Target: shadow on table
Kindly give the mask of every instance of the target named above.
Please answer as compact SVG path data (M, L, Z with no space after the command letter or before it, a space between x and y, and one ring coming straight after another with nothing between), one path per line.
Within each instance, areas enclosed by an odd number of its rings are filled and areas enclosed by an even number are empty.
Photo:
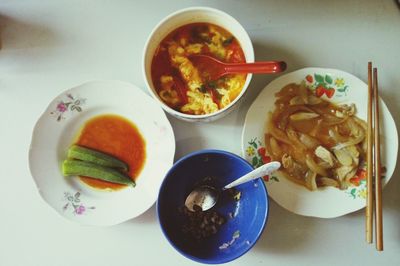
M313 232L313 218L296 215L286 210L270 199L270 207L267 225L262 236L254 247L255 252L279 254L280 253L294 253L301 252L303 248L307 248L307 241L309 240L310 232Z
M255 252L276 254L281 253L301 253L304 249L308 249L310 245L308 243L315 240L314 234L321 230L321 223L330 223L334 225L334 219L348 220L349 225L357 224L357 228L363 228L365 219L365 208L341 217L326 220L322 219L307 217L296 215L286 210L271 200L268 222L264 232L262 236L254 247ZM385 219L385 217L390 217L390 224L400 224L400 193L398 193L400 185L400 180L395 174L385 188L382 195L383 199L383 221L384 237L388 234L396 234L396 238L400 241L400 230L389 232L385 227L385 223L389 223ZM364 235L361 231L354 232L354 237L358 237L362 243Z
M400 180L398 175L399 169L399 162L398 162L393 175L389 183L385 187L382 194L383 214L383 225L384 235L389 233L388 231L385 231L385 214L391 213L391 219L397 219L394 221L392 220L391 223L396 224L400 224L400 195L399 191L400 185ZM400 230L397 226L397 232L389 232L392 234L396 234L399 242L400 240ZM398 156L398 161L400 160Z
M131 220L130 222L134 224L152 224L157 222L156 208L156 204L153 204L153 206L139 216Z
M400 0L394 0L394 1L400 11Z
M40 25L36 23L29 22L20 20L20 19L13 17L0 13L0 42L2 50L7 50L26 49L40 47L47 47L54 46L56 43L55 32L47 25Z

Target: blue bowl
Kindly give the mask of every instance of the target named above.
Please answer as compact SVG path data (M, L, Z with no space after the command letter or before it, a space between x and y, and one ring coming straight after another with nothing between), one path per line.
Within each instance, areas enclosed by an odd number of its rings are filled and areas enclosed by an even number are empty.
M182 211L186 197L197 185L207 182L214 187L220 188L241 176L253 170L252 166L242 158L234 154L218 150L203 150L189 154L177 161L167 174L160 188L157 204L158 219L163 233L172 246L180 253L188 258L201 263L214 264L226 263L240 257L252 248L261 235L265 227L268 215L268 197L266 188L261 178L235 187L241 194L240 199L236 200L231 197L223 197L213 209L225 217L226 221L219 229L217 233L208 238L197 240L182 229L187 221L187 217ZM212 179L205 181L206 177L212 177Z

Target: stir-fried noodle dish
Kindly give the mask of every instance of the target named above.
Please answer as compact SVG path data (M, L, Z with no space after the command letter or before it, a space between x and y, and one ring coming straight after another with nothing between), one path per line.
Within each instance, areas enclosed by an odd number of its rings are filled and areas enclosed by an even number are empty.
M271 158L282 163L281 173L290 180L304 186L310 190L316 190L320 187L330 186L345 189L352 185L350 181L365 160L366 150L366 137L367 127L366 122L357 117L355 105L336 105L318 97L302 83L298 84L293 83L285 86L276 94L275 109L269 115L265 139L266 149Z

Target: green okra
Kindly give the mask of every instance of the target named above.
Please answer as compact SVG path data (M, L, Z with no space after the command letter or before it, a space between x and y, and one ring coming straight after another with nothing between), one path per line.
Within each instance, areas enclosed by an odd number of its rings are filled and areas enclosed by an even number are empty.
M129 165L124 162L116 158L105 153L84 147L76 145L72 145L68 150L68 155L67 155L69 159L76 159L80 160L94 163L98 165L107 167L116 168L120 169L127 172L129 169Z
M64 176L85 176L110 182L115 183L129 185L134 187L137 184L128 176L115 169L90 162L86 161L68 159L63 161L62 168L62 172Z

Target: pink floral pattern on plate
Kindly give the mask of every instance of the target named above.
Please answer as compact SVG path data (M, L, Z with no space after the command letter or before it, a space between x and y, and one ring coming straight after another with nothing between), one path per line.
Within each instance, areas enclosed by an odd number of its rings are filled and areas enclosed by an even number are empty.
M69 192L64 192L64 200L68 201L67 202L63 207L63 211L71 210L72 208L72 213L75 215L82 215L86 213L86 211L90 210L94 210L95 208L94 206L88 207L82 204L81 202L80 195L81 195L80 192L75 192L77 193L73 194Z
M66 99L64 100L59 101L56 106L54 111L53 111L49 114L56 116L58 121L65 119L65 114L76 111L77 112L82 112L82 107L85 103L86 99L77 97L75 97L71 94L69 93L65 95Z

